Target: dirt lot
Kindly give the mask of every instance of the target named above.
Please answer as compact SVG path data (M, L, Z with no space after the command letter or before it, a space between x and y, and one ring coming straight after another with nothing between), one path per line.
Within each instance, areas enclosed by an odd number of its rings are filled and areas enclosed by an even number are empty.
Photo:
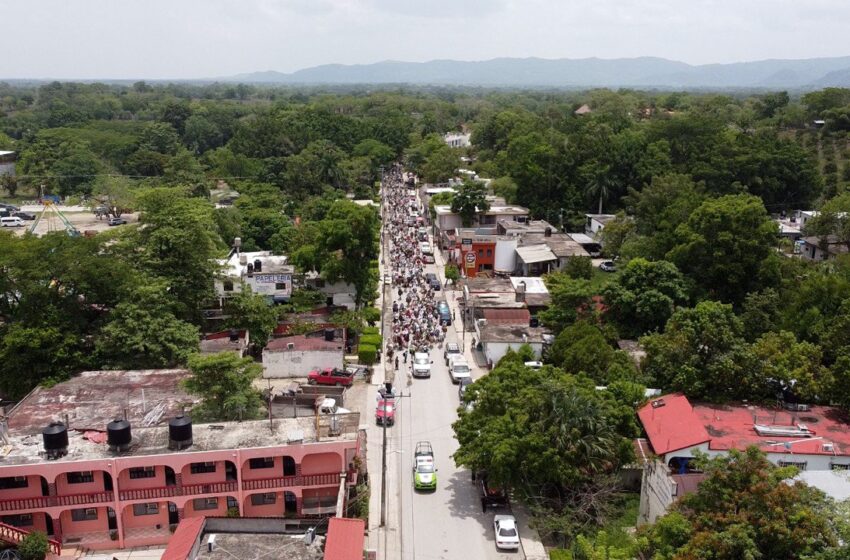
M82 233L89 231L102 231L111 229L106 219L98 220L92 212L82 207L58 207L67 219ZM52 231L64 231L65 227L61 219L56 213L48 211L40 221L34 233L40 236ZM40 206L22 206L21 210L38 216L44 209ZM24 227L18 228L11 228L20 236L32 226L33 221L26 221ZM137 223L139 214L125 214L121 216L129 223Z

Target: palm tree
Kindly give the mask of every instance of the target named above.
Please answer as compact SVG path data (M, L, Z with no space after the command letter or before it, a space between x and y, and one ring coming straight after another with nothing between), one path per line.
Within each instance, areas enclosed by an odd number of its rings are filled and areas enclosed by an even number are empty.
M598 197L598 214L602 214L603 208L603 202L610 196L611 192L615 186L610 173L610 166L605 165L594 172L587 186L586 193L590 199Z

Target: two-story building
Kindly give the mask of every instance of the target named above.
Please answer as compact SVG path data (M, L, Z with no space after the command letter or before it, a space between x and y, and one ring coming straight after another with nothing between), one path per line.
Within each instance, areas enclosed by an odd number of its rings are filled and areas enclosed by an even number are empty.
M269 251L243 252L235 249L228 258L218 262L222 268L221 276L215 280L215 289L221 301L241 291L244 285L249 287L253 293L265 296L275 303L287 302L291 295L293 287L293 277L295 270L293 266L288 264L287 256L275 255Z
M441 248L447 248L452 246L456 243L455 234L456 229L465 227L459 214L452 212L450 205L437 205L433 208L435 212L434 231L434 238ZM492 205L488 210L477 212L470 227L495 227L499 220L505 220L523 223L528 221L529 209L514 205Z
M648 437L636 445L637 454L644 466L639 514L639 523L650 523L663 514L677 498L695 489L704 476L694 467L693 460L697 451L713 456L725 454L732 449L743 450L753 445L764 451L771 462L781 466L792 465L803 471L850 470L850 426L846 413L837 408L796 404L772 407L741 403L721 405L691 402L683 394L667 394L654 399L638 410L638 417Z
M298 517L333 515L343 489L357 480L353 465L360 452L358 414L346 415L331 426L317 418L268 418L257 421L194 424L186 413L198 400L183 390L186 370L90 371L50 388L38 387L8 412L5 421L5 453L0 465L0 520L27 530L41 530L60 543L96 550L165 544L181 519L203 516Z

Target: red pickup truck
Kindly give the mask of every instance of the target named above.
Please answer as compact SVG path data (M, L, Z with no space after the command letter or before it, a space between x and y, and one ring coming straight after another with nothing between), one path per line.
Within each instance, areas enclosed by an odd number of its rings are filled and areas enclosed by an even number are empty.
M351 386L354 378L354 374L341 369L333 368L326 368L322 370L314 370L309 373L308 379L308 383L312 385L316 384L320 385Z

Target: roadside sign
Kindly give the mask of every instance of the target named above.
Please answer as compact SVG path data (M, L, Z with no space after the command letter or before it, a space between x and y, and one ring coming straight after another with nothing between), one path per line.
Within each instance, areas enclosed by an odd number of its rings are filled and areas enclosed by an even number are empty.
M474 252L467 252L466 255L465 259L466 263L466 268L475 268L476 256Z

